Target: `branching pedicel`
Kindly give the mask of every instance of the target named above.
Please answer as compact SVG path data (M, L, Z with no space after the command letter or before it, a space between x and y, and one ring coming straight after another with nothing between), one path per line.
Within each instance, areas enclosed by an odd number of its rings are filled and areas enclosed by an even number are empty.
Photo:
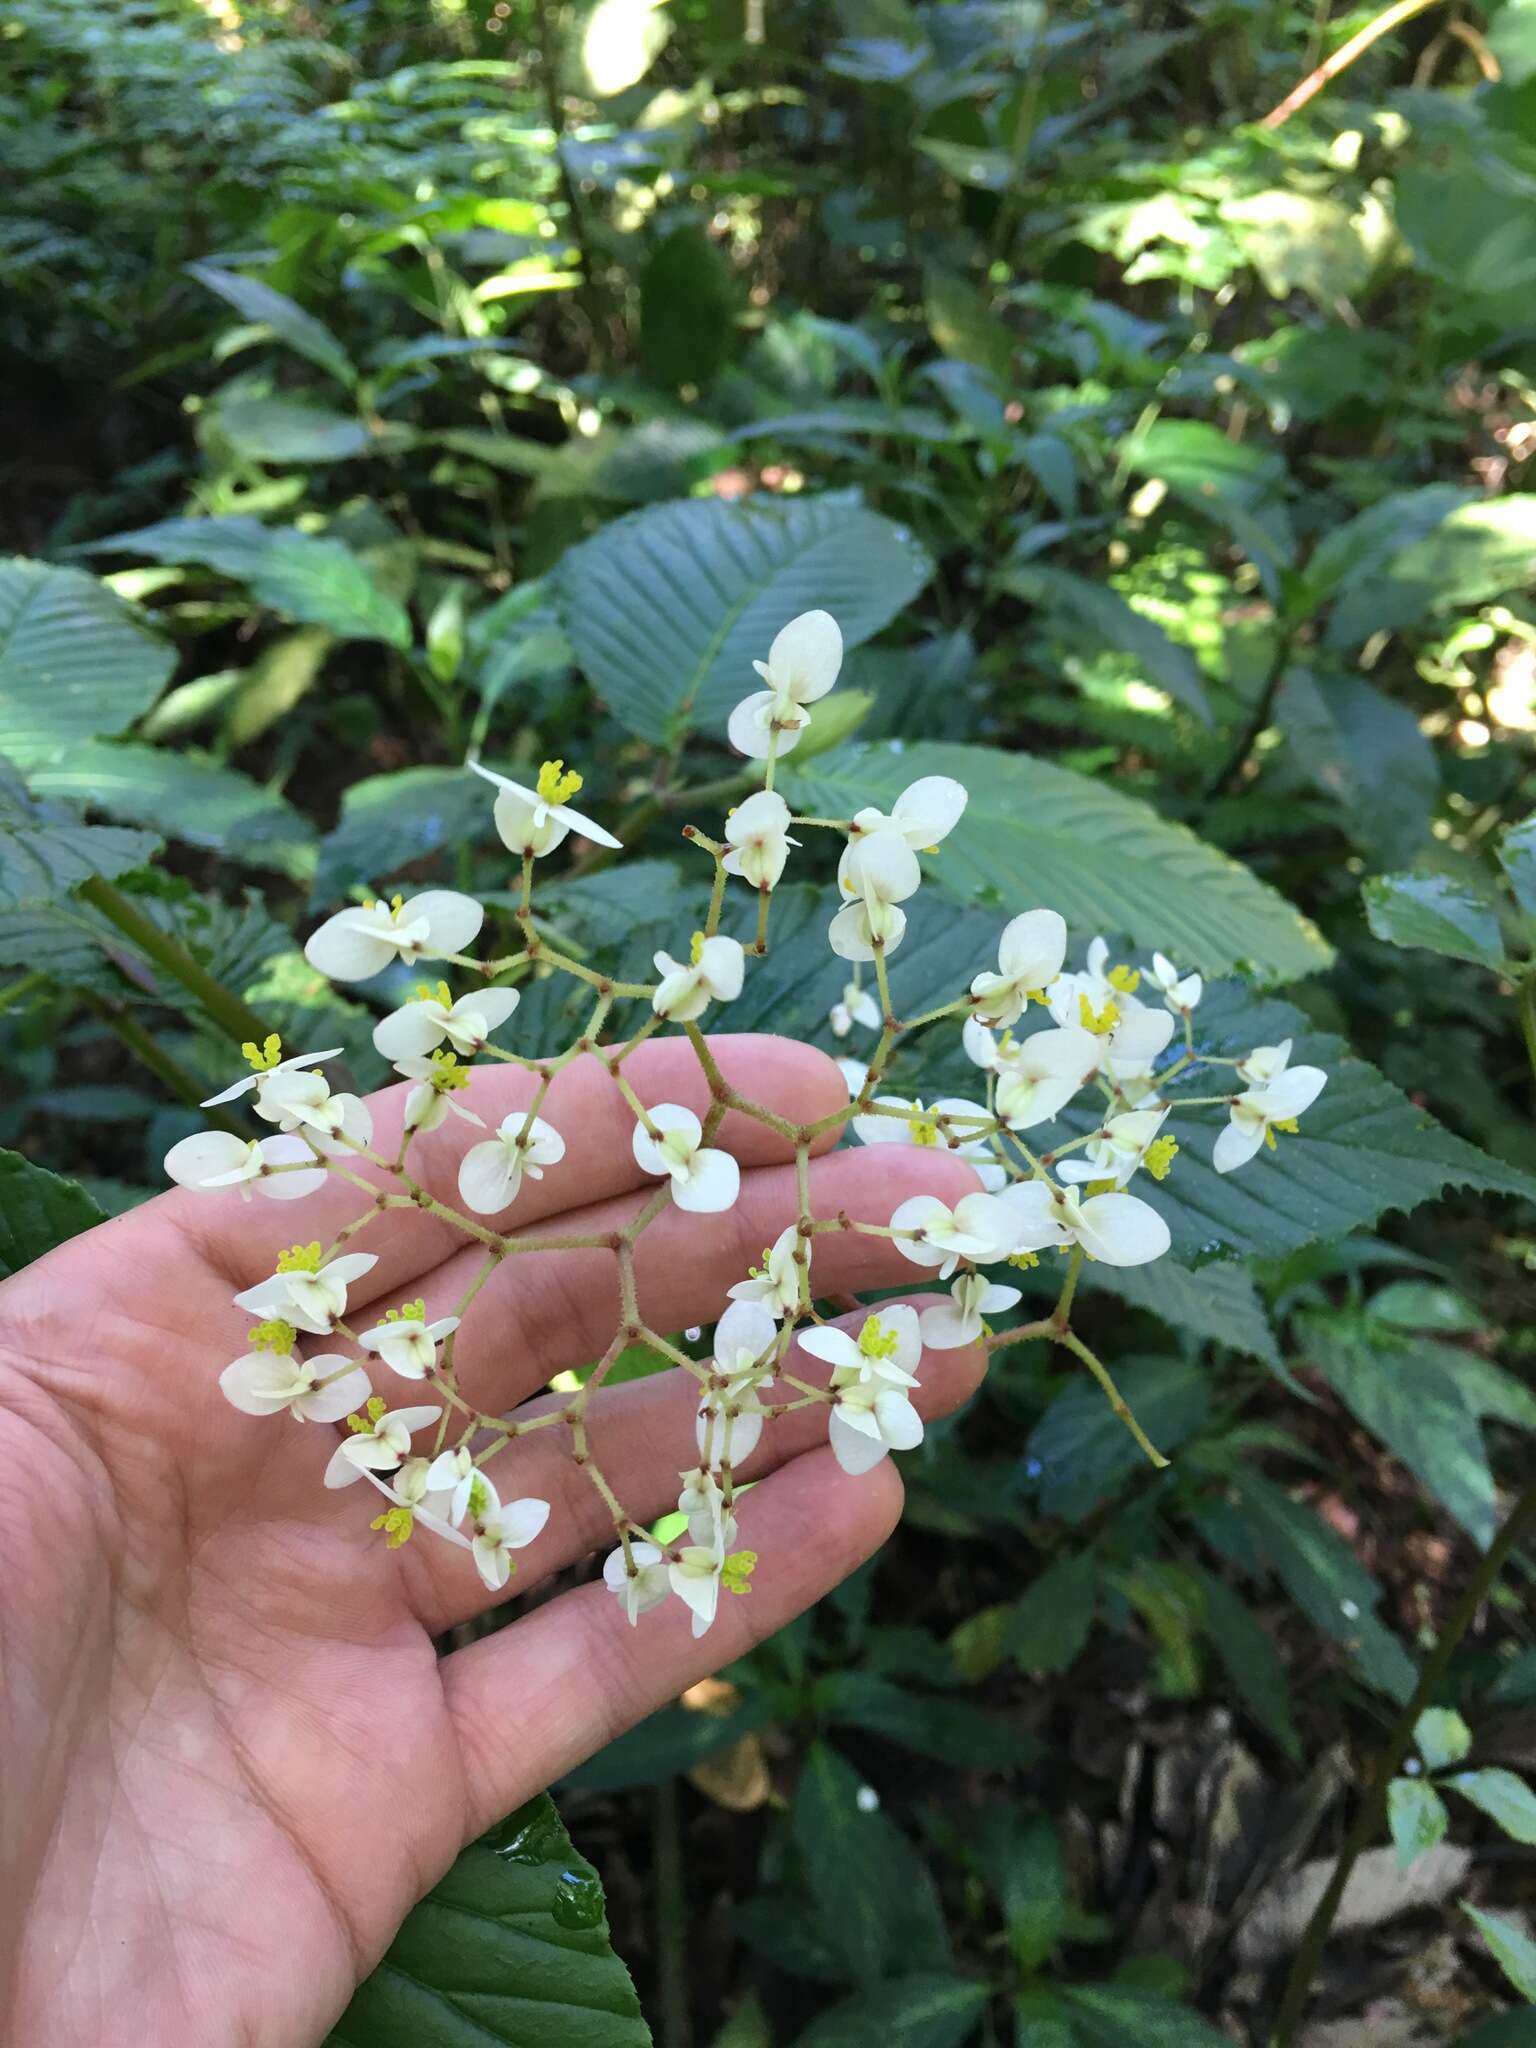
M1163 1463L1069 1317L1084 1258L1136 1266L1169 1249L1167 1224L1127 1187L1139 1171L1165 1178L1179 1147L1163 1126L1181 1105L1225 1102L1231 1115L1213 1151L1218 1172L1244 1165L1317 1098L1325 1073L1288 1065L1289 1043L1225 1061L1196 1051L1191 1021L1202 983L1157 954L1147 971L1110 963L1103 939L1092 941L1082 970L1065 972L1066 924L1052 909L1025 910L1002 930L997 963L945 1006L901 1021L887 970L922 875L919 857L952 831L968 800L958 781L928 776L904 791L888 816L870 807L850 819L796 818L773 786L776 763L796 745L841 667L842 637L830 614L814 610L787 624L758 668L766 686L739 705L728 726L733 745L763 766L763 786L728 815L722 840L685 828L715 866L706 916L682 959L656 954L657 983L620 983L561 953L538 931L531 906L535 864L573 833L610 849L620 842L570 805L582 777L548 761L531 789L469 762L495 788L494 825L521 862L520 951L490 962L467 957L485 918L477 901L446 889L340 911L310 937L307 959L335 981L366 981L397 960L441 962L477 979L470 994L431 984L375 1028L375 1045L411 1083L397 1156L376 1153L367 1105L331 1090L317 1068L332 1051L283 1060L278 1040L244 1048L253 1072L210 1102L248 1094L276 1133L256 1141L208 1131L176 1144L165 1164L178 1183L294 1199L339 1176L368 1199L331 1244L297 1245L235 1303L258 1318L247 1352L222 1373L223 1392L245 1413L348 1425L325 1474L331 1487L366 1479L389 1503L373 1524L394 1547L422 1529L471 1551L487 1587L501 1589L550 1513L543 1499L502 1499L490 1470L527 1433L564 1424L572 1453L611 1514L616 1542L603 1576L631 1620L674 1594L689 1605L696 1635L712 1624L721 1588L745 1594L756 1556L734 1549L736 1473L773 1417L823 1405L838 1462L855 1475L922 1438L911 1395L923 1349L1049 1337L1086 1365L1151 1460ZM842 1115L799 1126L727 1084L698 1025L708 1010L739 995L748 957L767 953L772 894L798 841L790 831L831 830L844 838L829 944L852 968L831 1028L879 1032L867 1066L847 1062L858 1139L947 1146L974 1163L985 1188L950 1207L933 1196L904 1201L883 1226L811 1213L810 1148ZM605 1248L617 1260L621 1315L608 1349L567 1401L520 1418L482 1412L458 1385L455 1332L497 1265L524 1252ZM635 1243L667 1205L706 1215L735 1204L739 1167L714 1141L728 1111L761 1121L795 1151L800 1213L721 1308L710 1358L699 1362L641 1319L635 1279ZM565 1140L540 1114L555 1074L580 1057L602 1061L634 1116L633 1156L657 1189L616 1236L508 1236L488 1222L513 1203L523 1178L559 1172ZM696 1457L678 1500L687 1539L664 1548L624 1509L592 1454L587 1409L625 1346L645 1345L699 1382ZM393 1208L421 1208L484 1247L484 1261L451 1313L428 1323L422 1301L404 1304L361 1333L346 1322L348 1288L376 1262L354 1246L374 1217ZM927 1310L881 1305L853 1336L818 1313L812 1276L817 1238L846 1230L890 1237L911 1262L953 1282L948 1303ZM459 1100L476 1057L507 1061L537 1076L532 1103L468 1146L459 1168L460 1211L432 1197L408 1167L413 1139L455 1115L483 1133L483 1121ZM957 1018L985 1098L918 1103L878 1092L894 1048L905 1032ZM515 1053L490 1042L520 1002L506 976L562 973L590 986L593 1010L581 1035L552 1057ZM641 1103L624 1070L636 1047L668 1023L687 1032L709 1089L709 1112ZM982 1268L1034 1266L1047 1247L1065 1257L1064 1285L1051 1315L994 1335L984 1319L1021 1299ZM1100 1106L1093 1130L1037 1155L1024 1134L1053 1120L1086 1088ZM718 931L726 888L735 877L758 893L756 940L748 947ZM1167 1091L1198 1065L1232 1068L1239 1090L1179 1099ZM357 1356L431 1391L431 1402L391 1407ZM647 1000L650 1015L620 1044L602 1038L616 1002ZM786 1369L794 1340L831 1370L819 1385ZM353 1346L300 1356L299 1334ZM392 1193L353 1170L357 1160L384 1172ZM1032 1004L1051 1020L1016 1036ZM1181 1028L1183 1049L1157 1069Z

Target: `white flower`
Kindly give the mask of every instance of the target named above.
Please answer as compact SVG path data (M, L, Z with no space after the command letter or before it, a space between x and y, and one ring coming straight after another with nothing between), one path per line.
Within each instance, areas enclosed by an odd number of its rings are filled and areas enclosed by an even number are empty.
M459 1317L449 1316L427 1323L418 1302L413 1308L360 1334L357 1341L363 1349L377 1354L387 1366L400 1377L422 1380L436 1367L438 1345L459 1326Z
M455 1054L441 1049L427 1056L405 1055L393 1062L395 1072L417 1084L407 1094L402 1120L403 1134L411 1135L433 1131L442 1126L450 1113L480 1129L485 1129L484 1118L453 1098L470 1084L471 1071L460 1064Z
M304 1359L269 1351L253 1352L229 1364L220 1375L220 1388L234 1407L249 1415L266 1416L287 1411L304 1422L335 1423L369 1399L371 1389L367 1374L351 1360L341 1355L326 1354Z
M1081 1183L1109 1178L1122 1189L1151 1153L1170 1109L1165 1105L1158 1108L1129 1111L1109 1118L1080 1157L1070 1156L1061 1160L1055 1171L1063 1181ZM1177 1149L1167 1140L1152 1163L1154 1178L1162 1178L1167 1170L1166 1164L1158 1169L1158 1158Z
M878 948L890 954L899 944L906 930L906 915L898 906L921 886L921 870L916 855L900 833L887 827L847 843L839 864L838 881L844 895L853 898L833 916L828 936L833 952L850 961L874 960Z
M495 1214L508 1207L516 1197L523 1175L540 1180L546 1167L558 1163L565 1156L565 1142L559 1131L539 1117L529 1117L526 1111L514 1111L504 1118L495 1136L470 1148L461 1161L458 1178L458 1190L467 1207L481 1214Z
M311 1171L273 1171L316 1160L315 1150L299 1136L278 1136L247 1140L221 1130L195 1133L174 1145L165 1156L164 1169L171 1179L181 1185L205 1191L237 1186L248 1199L252 1184L264 1195L276 1199L299 1199L324 1185L327 1169L316 1164Z
M471 1549L476 1567L488 1590L499 1591L506 1585L515 1567L510 1552L530 1545L544 1528L550 1514L550 1503L531 1496L503 1504L488 1478L480 1472L471 1483L469 1510L473 1529Z
M925 776L907 787L897 798L889 818L873 806L860 809L850 823L852 839L881 830L895 830L913 850L932 851L952 831L966 808L969 794L961 783L945 775Z
M842 1469L854 1477L873 1468L893 1449L913 1449L923 1438L923 1423L905 1391L876 1379L851 1383L839 1389L829 1422L829 1443Z
M726 1506L724 1491L713 1473L700 1466L680 1475L684 1482L677 1501L678 1512L687 1515L690 1539L696 1545L722 1553L736 1540L737 1526L735 1517Z
M841 1038L848 1036L855 1023L873 1031L879 1029L882 1022L880 1008L871 994L851 980L845 985L840 1001L829 1011L829 1020L834 1036Z
M563 759L543 762L533 789L484 767L472 754L465 764L498 789L493 819L504 844L516 854L542 856L558 848L570 832L606 848L620 850L621 841L564 801L583 787L583 777L575 771L566 771Z
M866 1380L904 1389L918 1384L916 1370L923 1349L918 1312L904 1304L882 1304L877 1313L867 1316L857 1337L835 1326L826 1325L802 1331L798 1342L805 1351L834 1367L831 1383L834 1389Z
M278 1077L310 1068L339 1055L344 1049L339 1047L283 1059L279 1058L281 1039L275 1033L269 1035L263 1048L250 1041L240 1048L253 1069L220 1092L202 1102L203 1107L219 1106L276 1081Z
M437 989L409 1002L379 1022L372 1033L376 1051L392 1062L405 1057L422 1058L446 1040L457 1054L471 1056L483 1049L493 1031L508 1020L520 1001L519 991L512 988L482 988L453 1000L445 983L439 983Z
M1110 1266L1130 1267L1161 1257L1169 1249L1170 1233L1161 1216L1140 1198L1125 1193L1107 1192L1084 1198L1076 1186L1060 1189L1045 1181L1035 1180L1013 1186L996 1199L1010 1208L1017 1226L1015 1249L1032 1252L1048 1246L1080 1244L1090 1256Z
M863 1114L853 1118L853 1130L864 1144L898 1143L926 1147L942 1146L975 1164L985 1187L993 1191L1006 1183L1008 1173L993 1151L986 1132L997 1120L984 1106L963 1098L942 1098L926 1108L921 1101L881 1094L872 1102L900 1112L898 1116Z
M774 1316L760 1302L734 1299L722 1314L716 1326L713 1341L714 1372L728 1382L728 1391L734 1393L770 1384L776 1374L778 1329Z
M980 1193L965 1196L952 1210L936 1196L917 1195L901 1203L891 1217L891 1227L900 1234L894 1240L898 1250L915 1264L938 1267L938 1278L949 1278L962 1258L986 1262L1007 1256L1015 1247L1016 1223L1002 1196Z
M632 1139L634 1157L644 1173L671 1176L673 1203L686 1211L710 1214L732 1208L739 1194L739 1166L730 1153L702 1146L702 1126L698 1116L682 1105L663 1103L646 1112L656 1137L642 1124L637 1124Z
M1275 1148L1275 1130L1294 1131L1296 1118L1314 1102L1326 1084L1327 1074L1320 1068L1304 1065L1295 1067L1284 1066L1267 1085L1253 1088L1238 1096L1229 1107L1230 1122L1216 1140L1212 1163L1218 1172L1227 1173L1246 1163L1265 1145Z
M765 1419L759 1399L749 1386L741 1389L706 1391L700 1401L696 1419L696 1441L702 1463L713 1471L725 1466L738 1467L748 1459L761 1439Z
M1051 1015L1060 1027L1081 1030L1096 1043L1096 1068L1113 1075L1143 1076L1167 1046L1176 1027L1173 1015L1165 1009L1151 1009L1139 1002L1133 994L1091 973L1062 975L1048 993ZM1130 971L1117 968L1111 971L1128 976Z
M1286 1071L1294 1040L1286 1039L1277 1045L1256 1047L1237 1063L1235 1069L1237 1075L1252 1087L1260 1088L1266 1087Z
M345 1315L349 1285L369 1272L377 1262L375 1254L345 1253L322 1264L319 1243L282 1253L275 1275L234 1296L235 1304L267 1319L279 1320L314 1334L330 1334L337 1320Z
M434 890L404 900L397 895L387 903L377 901L336 913L312 934L303 951L311 966L332 980L348 982L371 979L397 958L407 962L458 954L477 937L484 919L483 907L473 899L456 891Z
M965 1272L955 1276L950 1301L923 1310L920 1317L921 1336L924 1344L933 1349L960 1348L976 1344L984 1333L984 1316L1003 1311L1015 1305L1021 1298L1019 1289L990 1282L981 1273Z
M869 1078L870 1069L868 1064L849 1057L839 1057L835 1062L844 1081L845 1087L851 1100L860 1098Z
M747 1279L731 1286L727 1291L732 1300L762 1305L775 1319L794 1313L800 1304L802 1262L808 1273L811 1254L811 1240L801 1240L796 1224L785 1228L764 1255L763 1266L752 1269ZM803 1244L799 1259L795 1255Z
M372 1143L373 1125L370 1111L360 1097L348 1092L333 1094L323 1076L290 1068L259 1076L255 1106L259 1114L285 1132L301 1131L317 1151L329 1154L363 1148Z
M1150 973L1152 979L1162 991L1165 1004L1170 1011L1178 1015L1188 1014L1199 1004L1203 990L1203 980L1200 974L1194 973L1181 977L1171 961L1162 952L1154 952Z
M681 1598L692 1612L692 1633L696 1639L706 1633L716 1616L724 1560L720 1550L714 1547L690 1546L682 1549L667 1569L670 1589Z
M348 1486L368 1472L394 1472L409 1454L411 1434L437 1420L442 1410L436 1405L421 1405L388 1411L383 1401L376 1396L369 1401L364 1415L352 1420L352 1432L339 1443L324 1472L324 1484L331 1489Z
M999 945L999 973L981 973L971 982L971 994L978 999L974 1015L983 1025L1006 1028L1018 1021L1032 997L1044 1001L1044 992L1061 973L1067 944L1067 926L1058 913L1048 909L1038 909L1018 915L1004 928Z
M473 1485L479 1471L472 1454L465 1446L443 1450L428 1464L425 1475L425 1490L430 1493L447 1495L446 1517L454 1527L461 1524L469 1510Z
M1065 1026L1038 1031L1021 1041L1006 1040L996 1051L994 1064L998 1077L995 1100L998 1117L1009 1130L1023 1130L1054 1118L1093 1075L1101 1061L1101 1044L1092 1034L1077 1027Z
M740 995L744 974L744 949L738 940L722 936L709 937L694 933L688 964L680 963L664 951L654 954L654 963L662 979L651 1000L654 1012L675 1023L696 1020L712 1000L729 1001Z
M603 1572L604 1583L620 1602L631 1625L637 1624L639 1615L651 1610L667 1599L671 1590L667 1564L663 1553L653 1542L631 1541L628 1560L622 1548L613 1551L605 1560Z
M790 809L783 797L776 792L764 790L753 794L733 810L726 823L725 837L730 849L721 863L727 873L742 878L758 889L772 890L780 879L787 861L789 848L801 844L789 835Z
M787 755L794 747L811 718L805 707L823 696L834 686L842 664L843 640L836 622L825 610L811 610L792 619L774 638L767 663L752 664L769 687L742 700L732 712L728 724L728 738L737 751L755 760Z

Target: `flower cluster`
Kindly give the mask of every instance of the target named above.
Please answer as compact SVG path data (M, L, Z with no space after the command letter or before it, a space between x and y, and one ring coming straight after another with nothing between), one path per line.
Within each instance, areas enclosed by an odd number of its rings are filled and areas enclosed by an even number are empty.
M583 779L561 761L544 762L532 787L469 760L494 790L494 829L522 867L513 952L474 958L487 912L473 897L444 888L353 904L324 921L305 946L310 965L335 982L368 982L399 962L455 977L424 981L374 1028L374 1046L408 1085L394 1156L377 1152L369 1107L320 1071L338 1049L285 1058L277 1037L243 1047L251 1072L208 1099L218 1107L246 1098L272 1132L249 1139L210 1129L172 1147L166 1171L185 1186L295 1199L338 1179L367 1198L331 1242L294 1243L234 1304L254 1319L245 1353L222 1370L222 1391L245 1414L341 1426L325 1485L367 1484L385 1497L373 1526L395 1547L421 1530L468 1551L488 1590L500 1591L551 1512L542 1498L503 1498L496 1479L528 1432L559 1422L613 1520L604 1580L630 1621L675 1596L701 1634L715 1618L721 1592L745 1594L757 1557L736 1545L740 1474L770 1423L793 1410L822 1409L833 1454L851 1475L923 1439L914 1399L925 1352L1043 1337L1065 1346L1098 1378L1150 1457L1158 1458L1068 1315L1083 1262L1138 1266L1169 1250L1169 1223L1145 1188L1167 1179L1181 1148L1167 1125L1182 1108L1219 1103L1229 1113L1210 1162L1219 1174L1245 1167L1317 1099L1326 1075L1290 1061L1289 1042L1226 1058L1199 1047L1193 1026L1203 982L1158 953L1138 966L1095 937L1073 968L1065 920L1050 907L1025 908L1002 927L995 956L950 1003L903 1022L893 1003L891 970L924 869L966 812L966 789L943 775L919 778L891 804L842 819L796 817L774 783L776 765L801 739L841 669L842 635L829 613L813 610L786 625L728 724L732 743L762 770L714 838L692 825L685 835L715 863L703 927L656 958L654 983L618 983L558 950L532 916L535 866L572 836L616 850L614 835L571 805ZM554 1076L577 1058L601 1061L632 1119L632 1158L654 1189L621 1233L559 1239L557 1248L613 1251L624 1309L611 1344L574 1392L510 1418L478 1408L460 1383L456 1336L483 1283L504 1259L552 1243L499 1230L526 1181L561 1173L567 1138L543 1113ZM750 961L767 953L772 897L806 836L820 830L841 840L827 942L850 972L828 1021L836 1039L873 1034L867 1060L845 1060L856 1141L946 1148L974 1166L979 1188L951 1205L929 1194L902 1201L884 1222L814 1215L807 1160L814 1140L844 1117L798 1127L726 1084L699 1026L740 996ZM717 1140L727 1110L768 1124L795 1150L797 1217L728 1292L702 1359L641 1322L634 1278L635 1239L666 1208L709 1217L738 1202L739 1163ZM630 1515L606 1481L588 1438L588 1408L626 1345L639 1341L697 1382L696 1427L668 1541ZM430 1318L423 1299L381 1310L375 1256L354 1246L371 1221L392 1206L424 1210L485 1254L458 1303ZM949 1291L937 1306L875 1303L846 1322L828 1317L814 1285L817 1240L841 1230L880 1236ZM594 1006L585 1030L561 1052L516 1051L497 1040L515 1021L522 982L553 972L587 984ZM883 1088L895 1051L914 1031L949 1025L976 1073L973 1094L922 1102ZM688 1035L709 1088L709 1112L641 1100L624 1069L636 1047L669 1026ZM470 1126L456 1172L459 1209L441 1200L411 1173L412 1145L453 1118ZM490 1129L465 1096L477 1064L499 1060L532 1076L532 1101ZM1001 1274L1035 1268L1048 1251L1064 1262L1056 1307L1040 1320L992 1329L1023 1297ZM749 946L719 929L732 881L757 895L757 936ZM1179 1093L1197 1068L1216 1071L1217 1094ZM619 1004L648 1006L627 1033L607 1032Z

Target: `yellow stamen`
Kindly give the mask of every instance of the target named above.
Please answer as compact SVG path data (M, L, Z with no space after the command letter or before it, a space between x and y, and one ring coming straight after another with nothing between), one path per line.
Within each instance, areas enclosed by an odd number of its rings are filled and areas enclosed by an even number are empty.
M703 931L697 930L691 935L690 950L690 964L696 967L700 962L705 942L705 935Z
M359 1435L374 1433L378 1424L387 1412L387 1404L381 1396L371 1396L364 1411L351 1413L346 1419L348 1428Z
M278 1318L265 1320L248 1331L248 1341L255 1351L270 1351L277 1355L291 1355L297 1335L295 1327Z
M721 1569L721 1582L725 1590L737 1595L746 1595L750 1589L748 1583L757 1563L757 1553L744 1550L730 1555L724 1559Z
M425 1304L422 1298L404 1304L398 1309L392 1308L386 1311L384 1320L389 1322L410 1321L425 1322Z
M899 1336L896 1331L887 1329L876 1315L866 1319L858 1339L858 1350L862 1356L872 1359L884 1359L894 1355L899 1345Z
M1039 1263L1038 1253L1031 1251L1021 1251L1010 1255L1006 1262L1011 1267L1021 1270L1030 1270L1038 1267Z
M277 1273L282 1274L297 1272L318 1273L322 1262L322 1247L317 1239L306 1245L296 1245L280 1253L277 1262Z
M1126 995L1134 994L1139 987L1142 978L1140 972L1122 963L1111 968L1106 977L1109 984L1119 992Z
M1096 1012L1087 993L1079 993L1079 1013L1082 1026L1094 1035L1107 1036L1113 1031L1120 1019L1120 1010L1111 998Z
M428 1001L435 1000L445 1009L451 1008L453 999L448 984L440 979L435 986L426 982L420 982L415 985L414 995L416 1000Z
M370 1528L375 1531L384 1530L387 1547L392 1550L402 1547L412 1536L414 1524L414 1517L411 1509L404 1506L397 1506L384 1512L370 1523Z
M1272 1125L1273 1129L1289 1134L1298 1134L1299 1127L1296 1118L1276 1119Z
M273 1033L268 1035L262 1047L258 1048L252 1040L241 1044L242 1055L255 1073L269 1072L281 1062L282 1041L278 1034Z
M919 1103L908 1116L906 1120L908 1130L913 1142L918 1146L931 1147L939 1143L939 1127L937 1119L932 1111L925 1111Z
M1112 1178L1095 1179L1087 1183L1084 1189L1085 1196L1089 1198L1113 1192L1116 1187L1116 1181Z
M1147 1150L1143 1163L1154 1179L1160 1182L1166 1178L1171 1169L1172 1162L1180 1149L1176 1140L1169 1136L1158 1138Z
M537 796L545 803L555 805L564 804L583 788L584 778L574 770L566 771L563 758L545 761L541 766L536 783Z
M460 1064L455 1054L449 1049L439 1049L430 1054L432 1071L429 1077L429 1085L438 1092L454 1092L466 1089L470 1085L471 1071Z

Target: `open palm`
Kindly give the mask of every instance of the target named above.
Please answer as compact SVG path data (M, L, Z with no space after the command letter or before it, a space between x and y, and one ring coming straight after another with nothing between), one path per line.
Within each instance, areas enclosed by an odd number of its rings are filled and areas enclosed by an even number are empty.
M216 1381L251 1321L230 1303L295 1235L325 1237L367 1203L359 1190L336 1183L297 1208L176 1191L75 1240L0 1287L0 1977L9 2040L301 2048L320 2040L409 1908L474 1835L660 1703L782 1624L858 1564L893 1526L902 1489L890 1462L850 1480L826 1450L824 1410L788 1414L771 1426L744 1475L773 1474L742 1503L743 1538L764 1553L751 1598L727 1601L715 1632L696 1643L676 1602L631 1628L600 1583L564 1592L506 1628L442 1658L433 1639L494 1604L465 1553L422 1541L387 1550L357 1492L322 1489L335 1428L250 1418L227 1406ZM604 1251L531 1252L500 1267L459 1334L456 1357L464 1390L487 1411L508 1409L602 1352L619 1317L615 1261ZM662 1331L714 1320L737 1281L797 1211L787 1148L761 1125L730 1117L719 1139L743 1164L740 1202L722 1216L666 1211L637 1241L640 1313ZM654 1186L633 1165L630 1115L598 1061L583 1058L558 1077L545 1109L568 1139L567 1158L508 1212L520 1228L571 1233L619 1229ZM649 1518L669 1508L691 1451L695 1383L675 1371L599 1394L589 1413L594 1450L631 1513ZM550 1429L508 1453L505 1492L547 1497L554 1510L509 1589L522 1594L612 1539L602 1503ZM929 1190L952 1202L976 1183L957 1159L885 1146L819 1158L811 1171L814 1212L883 1222L906 1196ZM434 1316L462 1294L472 1250L432 1216L390 1210L361 1241L380 1261L352 1295L356 1306L420 1294ZM837 1067L813 1050L768 1037L715 1040L725 1078L786 1116L809 1122L847 1099ZM887 1240L843 1233L818 1244L817 1293L899 1285L911 1269ZM670 1040L642 1047L625 1070L645 1101L708 1105L693 1049ZM975 1383L980 1356L953 1350L926 1357L919 1406L949 1408ZM463 1142L449 1127L417 1142L411 1170L448 1199ZM477 1068L470 1100L491 1125L530 1096L527 1075ZM382 1147L397 1137L404 1089L370 1102Z

